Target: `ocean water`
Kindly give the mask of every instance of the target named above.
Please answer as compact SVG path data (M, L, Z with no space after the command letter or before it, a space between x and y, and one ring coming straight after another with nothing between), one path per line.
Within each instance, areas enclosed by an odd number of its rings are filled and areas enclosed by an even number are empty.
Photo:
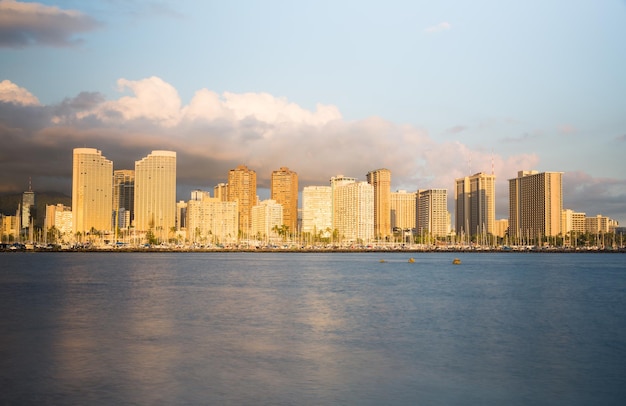
M295 253L0 253L0 404L106 404L319 405L622 405L626 400L626 257L621 254L593 254ZM451 264L455 256L463 260L461 265Z

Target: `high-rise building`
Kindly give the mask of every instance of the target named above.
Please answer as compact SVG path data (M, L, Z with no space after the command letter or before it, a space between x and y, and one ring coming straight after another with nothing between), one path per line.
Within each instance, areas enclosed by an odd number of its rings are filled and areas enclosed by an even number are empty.
M546 172L540 173L536 171L518 171L518 177L509 180L509 237L522 238L528 241L545 236L556 236L561 232L562 208L562 172Z
M184 230L186 229L187 211L188 203L182 200L176 204L176 229L179 230Z
M509 224L508 223L508 219L499 219L495 221L495 231L494 235L498 237L503 238L506 236Z
M186 214L187 215L186 224L187 238L190 242L198 244L229 244L235 242L238 237L238 211L236 202L228 202L222 201L218 198L212 198L206 195L200 200L191 200L187 203Z
M391 225L393 229L406 230L413 230L416 226L416 218L417 196L416 192L407 193L407 190L399 190L399 191L391 193Z
M24 192L23 192L21 204L21 228L25 229L30 227L35 220L36 216L35 194L32 190L30 183L29 184L29 190Z
M593 217L585 217L585 228L586 232L593 234L598 234L607 233L611 232L609 224L610 226L611 219L605 216L599 214Z
M289 232L294 233L297 231L298 219L298 176L296 172L292 171L285 167L279 169L272 172L270 188L271 194L271 199L274 200L283 207L283 216L282 223L289 228Z
M449 230L449 214L447 208L447 189L428 189L426 190L418 190L417 211L417 218L416 231L421 235L427 235L433 237L443 237L447 235Z
M377 169L366 174L367 182L374 187L374 220L375 234L377 238L385 238L392 235L391 216L391 171L387 169Z
M115 228L124 229L130 227L134 219L133 215L134 205L134 198L135 174L134 170L114 170L113 175L113 205Z
M284 207L273 199L261 201L258 205L253 206L251 212L251 235L252 237L265 240L275 238L279 236L279 229L282 232L284 213Z
M455 210L456 234L473 235L495 234L495 175L489 175L482 173L478 173L469 177L459 178L456 179L455 195Z
M374 228L374 187L370 184L366 182L350 182L336 187L333 191L335 227L337 229L339 238L344 242L360 242L365 243L375 239Z
M332 192L330 186L308 186L303 188L302 197L302 232L314 235L321 235L325 238L332 236Z
M170 151L156 150L140 160L135 162L135 183L134 226L137 231L150 231L161 240L167 240L172 229L176 224L176 152Z
M73 234L80 233L84 236L93 229L102 232L112 231L112 216L113 162L105 158L99 150L92 148L74 148L73 155L72 201L73 225Z
M337 210L338 204L336 191L339 187L356 182L356 178L346 177L342 175L339 175L335 177L331 177L330 182L331 191L332 211L332 227L333 231L338 229L338 225L340 221L339 217L339 211Z
M234 169L230 169L228 177L228 201L237 202L238 206L238 227L241 232L246 233L250 233L251 221L251 209L257 202L256 189L257 184L256 177L256 172L248 168L244 165L239 165Z

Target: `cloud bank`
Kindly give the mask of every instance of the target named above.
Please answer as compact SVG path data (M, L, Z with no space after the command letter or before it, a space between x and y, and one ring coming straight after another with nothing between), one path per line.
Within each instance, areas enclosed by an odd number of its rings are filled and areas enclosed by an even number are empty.
M364 180L367 172L384 167L392 170L392 189L448 188L449 194L449 211L453 211L453 179L481 171L491 173L492 165L497 177L497 217L506 219L508 207L508 179L515 177L518 170L538 168L539 158L536 154L498 155L451 140L449 134L440 140L433 139L426 130L406 125L398 125L377 116L355 121L344 120L337 106L320 104L310 111L289 100L266 93L217 93L207 89L199 89L188 103L184 105L175 87L156 76L139 80L119 79L120 98L108 100L98 92L84 92L53 105L43 105L28 91L7 80L0 82L0 138L3 144L0 150L0 192L24 190L31 176L35 190L57 190L69 194L71 190L72 150L77 147L91 147L99 149L114 162L115 169L133 169L135 162L157 148L177 151L179 199L187 199L192 188L209 190L218 183L227 181L228 170L242 163L256 171L260 188L268 188L271 171L285 165L298 173L301 187L309 185L327 185L331 177L340 174ZM599 201L606 197L612 201L624 200L624 182L566 173L566 187L572 190L572 200L565 199L565 206L590 213L596 209L583 207L585 193L576 193L582 187L593 191ZM605 215L622 216L625 210L616 204L603 206L607 208ZM470 174L467 163L470 156L473 163ZM462 130L455 127L450 134Z
M98 22L91 17L74 10L63 10L57 7L48 6L38 3L24 3L11 0L0 0L0 47L19 48L35 45L52 46L56 47L71 46L81 42L75 38L76 34L92 30L98 26Z

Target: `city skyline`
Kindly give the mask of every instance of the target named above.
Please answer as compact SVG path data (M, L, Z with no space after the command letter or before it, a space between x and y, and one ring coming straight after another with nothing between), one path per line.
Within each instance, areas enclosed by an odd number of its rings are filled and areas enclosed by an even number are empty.
M590 215L601 214L626 223L626 176L621 169L626 133L623 96L626 92L626 66L621 39L626 36L626 4L622 2L555 2L548 4L439 3L394 1L386 3L321 2L309 5L245 2L197 4L193 2L135 2L117 6L99 2L50 1L34 2L0 1L0 49L0 193L24 192L31 177L34 191L71 192L71 150L76 147L91 147L102 151L120 169L132 169L135 159L154 150L178 151L177 199L186 199L192 189L207 189L225 181L226 171L243 163L258 173L259 194L268 198L271 172L284 165L298 173L300 187L326 184L330 175L342 174L363 180L372 168L388 168L393 172L392 191L446 187L450 210L453 206L454 180L481 172L496 175L496 218L508 217L508 182L519 170L563 171L563 207ZM43 32L33 16L45 15L48 31Z

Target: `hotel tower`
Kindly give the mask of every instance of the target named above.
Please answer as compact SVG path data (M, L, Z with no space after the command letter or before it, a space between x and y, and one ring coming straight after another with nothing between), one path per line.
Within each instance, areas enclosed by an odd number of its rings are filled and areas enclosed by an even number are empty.
M241 232L249 233L251 225L251 209L256 203L257 198L256 195L256 172L247 168L245 165L239 165L234 169L230 169L228 177L228 201L237 202L238 206L238 227Z
M139 231L145 231L152 230L155 235L161 238L169 236L170 229L176 225L176 152L156 150L135 163L134 223L135 229Z
M93 229L100 231L110 231L112 227L112 195L113 163L104 157L99 150L91 148L74 148L73 153L72 204L73 222L73 234L79 233L84 234L89 232Z
M562 172L546 172L540 173L536 171L518 171L518 177L509 180L509 236L517 238L534 239L538 237L558 235L561 231L562 205Z
M495 225L495 175L488 175L481 172L468 177L458 178L455 181L455 229L457 234L469 235L496 234Z
M390 236L392 231L391 220L391 171L387 169L377 169L366 174L367 182L373 186L374 190L374 230L376 238L384 238Z
M281 167L280 169L272 172L271 179L271 199L274 200L283 207L283 217L281 225L283 224L289 227L289 232L294 234L297 230L298 220L298 176L296 172L292 171L285 167Z

